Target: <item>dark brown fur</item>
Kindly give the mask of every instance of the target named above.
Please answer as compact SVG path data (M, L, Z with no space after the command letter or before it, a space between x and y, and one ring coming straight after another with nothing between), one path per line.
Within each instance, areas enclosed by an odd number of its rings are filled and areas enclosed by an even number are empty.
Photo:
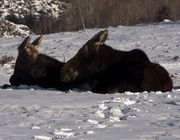
M168 72L162 67L158 64L141 62L137 61L129 61L127 62L118 62L111 66L101 71L88 76L84 77L83 78L89 81L89 84L91 88L91 91L98 93L107 93L122 92L129 91L133 92L150 91L161 91L163 92L172 90L172 81L169 76Z
M93 92L104 93L108 93L130 91L136 92L139 91L168 91L172 90L172 81L167 71L163 67L158 64L151 63L146 54L141 50L136 49L128 52L115 50L112 48L104 44L107 37L107 29L98 33L81 48L75 56L66 63L63 67L61 71L61 81L68 82L73 81L76 79L84 79L88 80L90 87Z

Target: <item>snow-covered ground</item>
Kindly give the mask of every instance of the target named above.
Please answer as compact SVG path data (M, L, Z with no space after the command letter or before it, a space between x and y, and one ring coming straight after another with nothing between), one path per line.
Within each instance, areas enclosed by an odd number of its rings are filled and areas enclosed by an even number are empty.
M52 89L47 90L37 87L21 86L15 89L0 89L0 139L5 140L28 140L32 139L43 140L59 140L63 139L82 140L132 140L180 140L180 90L175 89L171 92L164 93L158 92L153 92L133 93L129 92L112 94L106 95L96 94L89 92L81 92L75 89L68 92L63 92ZM180 24L176 23L167 23L169 24L151 25L143 25L132 27L127 27L109 28L109 35L107 44L121 50L130 50L136 48L143 49L148 55L151 61L159 63L167 69L171 75L175 86L180 86ZM39 49L39 51L54 57L62 61L66 61L73 56L82 45L96 33L102 29L90 29L77 32L66 32L48 35L44 35L44 39ZM24 38L5 38L0 40L0 56L4 55L17 57L17 47ZM0 85L4 84L8 84L8 80L13 71L11 64L8 63L0 67ZM37 36L32 36L33 39Z

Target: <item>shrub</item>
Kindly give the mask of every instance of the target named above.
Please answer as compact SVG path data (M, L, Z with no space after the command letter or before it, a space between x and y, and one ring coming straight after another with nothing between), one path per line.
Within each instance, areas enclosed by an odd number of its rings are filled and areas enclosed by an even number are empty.
M0 64L3 65L12 61L16 59L12 56L11 56L4 55L0 57Z

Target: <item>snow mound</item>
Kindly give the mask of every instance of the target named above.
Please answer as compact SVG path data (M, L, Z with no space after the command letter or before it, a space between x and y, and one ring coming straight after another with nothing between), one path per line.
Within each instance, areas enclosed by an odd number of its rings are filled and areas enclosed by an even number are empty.
M18 25L3 19L0 19L0 37L7 37L22 36L26 36L30 34L31 34L31 32L29 28L27 26L23 25Z

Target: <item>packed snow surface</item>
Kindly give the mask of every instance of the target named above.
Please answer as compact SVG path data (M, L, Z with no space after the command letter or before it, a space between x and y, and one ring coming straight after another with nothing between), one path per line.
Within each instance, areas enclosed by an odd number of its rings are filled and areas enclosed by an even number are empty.
M60 140L64 139L77 140L149 140L180 140L180 89L176 88L171 92L161 93L163 92L151 92L133 93L129 92L112 94L96 94L89 91L85 92L81 92L76 89L66 92L58 91L54 89L43 89L39 87L22 85L16 88L4 89L0 89L0 139L5 140L21 140L19 139L29 140L33 139L40 140ZM168 70L173 80L175 87L180 86L180 24L176 23L168 23L157 25L143 25L131 27L124 27L120 26L116 28L108 28L109 32L109 36L106 43L116 49L123 50L130 50L136 48L144 50L152 61L159 63ZM102 29L90 29L77 32L65 32L49 35L45 35L39 51L56 58L61 61L66 61L76 54L83 44L95 34ZM17 57L17 47L24 38L19 38L6 38L0 39L0 56L4 55ZM13 71L14 61L7 63L0 66L0 85L8 84L8 80ZM33 39L38 36L32 36Z

